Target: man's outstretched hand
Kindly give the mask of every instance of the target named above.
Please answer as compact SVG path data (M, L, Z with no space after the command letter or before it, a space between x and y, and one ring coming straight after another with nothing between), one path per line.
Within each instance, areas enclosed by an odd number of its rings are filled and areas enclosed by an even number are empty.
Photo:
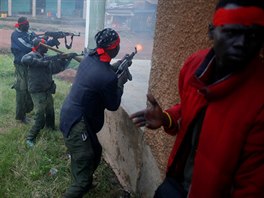
M147 94L147 99L149 103L149 106L144 110L139 111L129 116L137 127L141 127L145 126L150 129L156 129L162 126L165 118L164 119L164 114L160 106L152 94Z

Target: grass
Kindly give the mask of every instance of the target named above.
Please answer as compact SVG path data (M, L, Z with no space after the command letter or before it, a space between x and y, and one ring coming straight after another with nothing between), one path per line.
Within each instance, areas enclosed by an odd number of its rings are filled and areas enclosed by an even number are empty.
M42 198L61 197L71 182L70 169L70 162L66 152L66 148L64 145L62 134L58 131L50 131L46 129L42 130L37 140L37 144L31 149L27 148L25 144L25 138L29 129L32 124L28 125L24 125L14 120L15 114L15 90L10 88L14 81L14 68L12 63L13 57L9 54L0 54L0 76L1 80L0 87L0 197L7 198ZM96 188L90 191L85 197L98 198L109 198L122 197L122 189L111 169L103 160L95 174L99 183ZM61 105L70 88L70 84L59 80L55 79L57 86L57 91L54 97L54 102L56 117L56 126L58 126L58 118ZM50 168L55 168L59 171L55 175L51 176L49 174ZM33 121L34 113L29 114Z

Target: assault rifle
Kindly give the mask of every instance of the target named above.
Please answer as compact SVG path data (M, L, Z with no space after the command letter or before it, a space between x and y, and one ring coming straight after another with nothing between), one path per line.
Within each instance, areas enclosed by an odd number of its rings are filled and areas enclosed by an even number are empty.
M135 46L135 51L130 54L125 55L122 59L121 61L122 61L120 65L119 65L117 70L116 73L118 78L119 78L125 73L123 72L128 72L128 80L132 81L130 80L132 80L132 76L129 71L128 68L130 65L129 63L131 62L134 56L137 52L137 48Z
M43 43L40 43L40 45L44 46L42 47L46 47L46 48L58 53L59 55L60 53L63 57L63 55L68 55L63 52L57 49ZM72 58L78 62L81 62L83 58L82 55L83 57L83 53L78 55L77 53L77 56L76 56Z
M69 49L72 47L73 39L74 36L80 36L80 31L78 34L69 32L57 31L59 32L46 31L48 32L46 32L42 34L38 34L37 36L44 36L51 37L55 39L57 39L64 38L65 42L65 46L68 50ZM70 44L67 44L67 36L70 36L71 37L71 41ZM57 48L59 47L57 46L56 46Z

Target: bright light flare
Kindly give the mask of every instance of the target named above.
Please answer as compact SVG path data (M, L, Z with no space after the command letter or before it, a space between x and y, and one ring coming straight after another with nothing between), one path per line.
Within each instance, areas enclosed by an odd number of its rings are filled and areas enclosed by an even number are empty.
M142 51L143 50L143 46L141 44L137 44L136 47L137 51Z

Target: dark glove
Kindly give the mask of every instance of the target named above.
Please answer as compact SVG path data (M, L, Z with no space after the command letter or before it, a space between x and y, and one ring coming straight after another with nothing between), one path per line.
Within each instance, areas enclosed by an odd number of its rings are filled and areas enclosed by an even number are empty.
M132 76L128 69L124 71L124 73L123 71L121 75L119 75L118 80L118 87L122 88L122 90L124 85L129 79L131 81L132 80Z
M60 43L57 38L53 38L53 39L48 41L47 44L51 46L56 46L58 49L58 47L60 44Z
M131 60L127 62L129 68L132 64L132 60Z
M120 65L124 60L124 58L121 60L117 61L117 62L112 64L112 67L111 67L114 72L117 72L118 68ZM132 61L131 60L126 63L128 66L129 68L132 64Z

